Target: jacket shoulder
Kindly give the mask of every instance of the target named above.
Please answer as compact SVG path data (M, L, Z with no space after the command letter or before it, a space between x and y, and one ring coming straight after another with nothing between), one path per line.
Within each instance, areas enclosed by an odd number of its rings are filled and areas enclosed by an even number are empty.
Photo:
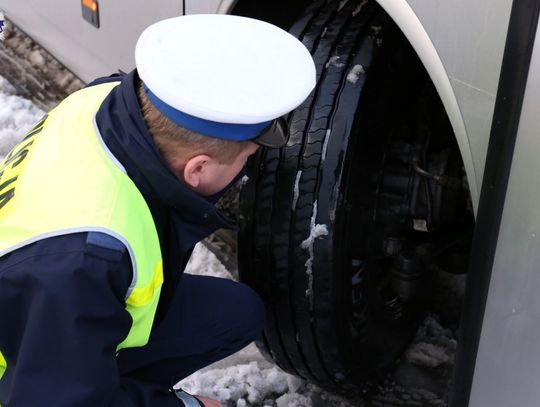
M122 71L120 69L119 72L111 74L111 75L104 77L100 77L95 79L86 85L85 88L105 83L120 81L128 74Z

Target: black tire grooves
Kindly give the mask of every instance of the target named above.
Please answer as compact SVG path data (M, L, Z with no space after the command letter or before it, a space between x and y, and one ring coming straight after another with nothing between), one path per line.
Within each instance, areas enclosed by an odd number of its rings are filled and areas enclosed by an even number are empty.
M245 219L240 218L241 226L249 232L239 235L239 246L248 249L246 259L253 259L253 264L247 264L247 270L240 266L240 276L242 280L259 290L267 306L267 327L273 327L277 322L275 315L275 302L268 299L265 293L270 293L269 282L265 277L270 274L263 271L267 264L258 264L257 248L256 239L242 238L254 235L254 225L261 224L256 214L257 208L261 207L257 199L263 180L262 176L257 176L255 183L249 181L242 191L241 212L251 214ZM283 368L294 373L292 366L283 350L281 335L274 334L281 331L266 328L258 345L264 352L269 351L272 358ZM315 23L322 26L331 18L332 12L323 15L319 12L326 4L326 0L321 0L319 4L315 3L309 8L301 19L305 26L297 22L295 27L300 27L301 37L303 37L306 30ZM252 162L252 166L258 168L260 174L266 171L266 157L269 151L262 151Z
M263 149L250 163L247 171L251 174L257 174L257 176L251 176L242 192L242 201L241 212L245 214L246 218L240 217L241 226L249 233L239 233L239 247L246 248L246 258L252 260L244 267L240 267L240 279L255 288L261 296L266 306L266 326L260 342L262 349L268 350L273 360L284 370L295 374L295 370L280 346L274 346L280 340L276 324L275 305L268 296L271 291L267 279L263 278L269 273L266 269L268 263L264 261L267 257L259 254L260 248L266 248L264 240L260 244L257 236L264 235L265 229L258 226L270 224L261 222L259 209L259 201L260 197L258 193L266 179L260 174L266 173L265 163L267 154L270 150Z
M313 317L311 313L307 314L309 305L303 307L291 306L296 297L305 299L306 284L303 280L294 296L290 295L295 291L294 287L293 274L288 272L291 268L287 259L292 257L288 251L295 245L290 245L287 239L293 230L288 224L292 218L285 215L291 206L292 194L291 187L294 183L297 167L294 172L290 171L291 165L282 162L279 169L278 179L282 179L285 188L276 185L275 195L284 203L276 207L282 208L272 220L273 230L282 231L278 240L273 240L274 253L278 255L271 260L276 264L274 276L281 281L278 292L283 293L287 290L286 282L291 288L288 300L280 295L280 316L282 337L287 346L287 351L290 357L299 362L309 360L311 365L309 369L316 377L318 382L322 377L326 383L330 376L325 368L318 362L321 357L314 339L313 332L308 329L309 322L304 333L296 330L298 320L302 321L310 321ZM291 311L295 314L292 323L286 318ZM302 376L311 378L311 374L300 368ZM297 161L298 153L291 154L293 161ZM302 343L303 347L295 348L299 338ZM334 24L343 31L346 25ZM305 274L299 271L299 277L305 280ZM298 310L307 311L298 318ZM351 15L345 7L344 11L345 15ZM335 46L332 46L327 54L330 55ZM312 108L307 116L313 116ZM317 103L308 103L312 106L317 106ZM341 41L331 41L335 44ZM324 61L329 58L319 58ZM295 353L299 350L299 356ZM288 149L283 149L285 153ZM286 157L283 161L287 161Z
M306 296L309 278L306 273L306 262L308 258L308 252L299 246L309 235L311 219L316 198L317 182L321 161L322 148L331 117L328 111L332 111L333 104L348 70L344 67L338 68L332 65L325 67L329 58L318 55L319 48L314 55L315 60L324 62L319 82L321 86L316 90L307 121L308 126L303 132L302 146L298 162L298 170L302 170L302 176L299 186L300 192L295 216L291 221L290 232L291 250L289 255L290 263L290 269L294 270L295 304L293 311L298 328L298 335L308 359L312 365L321 363L325 373L326 382L334 380L335 372L343 369L338 366L334 366L339 360L328 355L328 348L324 347L325 351L321 353L320 339L316 332L316 326L325 326L329 323L319 319L325 312L314 312L324 297L331 294L331 286L327 285L325 290L316 290L316 300L312 311L310 301ZM329 50L322 55L348 55L335 52L345 41L348 36L357 36L360 28L365 25L364 18L357 19L355 23L350 22L349 17L355 6L354 2L340 11L342 16L347 16L344 24L340 30L338 39ZM317 280L316 263L312 265L313 275L313 285ZM327 312L333 308L328 301L324 301ZM345 63L346 59L335 61L339 63ZM329 29L327 36L333 36ZM319 106L320 100L326 104ZM326 103L329 99L333 103ZM320 113L326 110L326 114ZM326 275L331 273L322 273Z
M342 339L338 327L339 315L334 315L338 308L333 302L340 292L337 273L327 273L322 265L334 270L338 270L335 266L333 240L333 228L329 227L329 237L322 240L316 240L314 244L314 251L321 261L315 261L313 265L313 289L317 296L317 300L314 304L314 314L313 335L317 340L318 348L326 350L321 353L321 360L332 372L332 376L335 381L343 380L347 374L348 368L339 362L343 361L348 362L347 357L342 354L340 343ZM319 157L314 189L318 204L318 215L316 223L327 223L331 225L335 222L329 214L337 209L330 206L336 201L328 196L333 193L335 186L339 184L340 177L335 172L344 167L340 159L329 160L332 164L325 167L321 157ZM368 71L372 60L376 39L367 35L365 30L369 30L372 19L368 19L357 34L352 47L345 47L337 53L341 55L350 55L343 70L348 73L353 66L360 64ZM334 133L333 124L336 114L349 112L353 118L359 98L358 95L363 87L365 76L361 76L353 87L347 80L347 76L343 75L334 98L334 102L328 114L328 120L327 127ZM330 150L337 141L346 139L350 132L346 131L341 132L335 131L342 136L333 137L333 143L328 142L326 154L330 156ZM348 96L357 100L346 104L345 112L338 102L347 102L342 93L347 90ZM322 195L320 194L325 175L333 185L329 188L330 183L322 189ZM323 133L323 145L327 136ZM310 156L308 149L305 156ZM365 14L370 13L366 9ZM347 44L348 40L342 43Z
M287 292L289 276L287 267L282 271L284 275L280 275L280 270L274 266L279 259L287 259L287 255L279 256L276 252L279 248L274 239L275 230L280 229L272 227L275 221L276 215L281 216L280 211L275 211L276 202L278 183L278 171L275 165L279 166L281 153L277 150L271 150L266 153L264 166L268 174L274 174L273 188L263 188L259 196L266 194L272 197L272 203L267 213L271 220L266 223L268 227L267 254L266 258L270 260L270 264L266 263L265 267L271 267L272 273L265 273L265 281L273 294L272 301L273 312L281 317L275 319L275 324L277 328L277 334L271 329L265 329L265 337L273 352L282 353L286 357L288 364L294 366L294 372L311 380L320 381L306 368L302 352L295 352L291 350L295 348L296 329L292 326L292 322L286 317L291 314L287 299ZM326 14L321 17L310 20L317 22L317 29L310 28L310 32L316 31L322 33L326 24L329 20ZM264 199L258 208L264 207L264 202L270 202ZM285 251L289 250L286 244ZM261 219L262 223L267 219Z
M316 18L320 16L322 9L327 5L327 0L320 0L314 2L309 6L298 20L294 24L290 29L289 33L294 36L300 40L302 40L308 27L310 27L312 23Z
M317 65L318 85L308 100L290 116L290 139L288 145L280 151L263 151L250 167L258 169L255 183L251 179L242 192L242 212L250 214L243 221L241 216L242 231L239 238L241 278L258 290L267 305L268 322L261 343L269 348L272 356L283 369L320 383L329 384L342 380L346 369L342 364L336 326L335 308L332 304L336 279L329 270L321 270L317 262L313 264L313 287L317 294L312 311L306 292L308 281L305 264L308 258L307 251L299 246L309 235L314 202L319 200L319 190L326 174L331 179L330 172L342 166L339 158L327 169L323 167L322 152L327 129L332 128L337 110L337 103L345 86L347 73L357 60L355 53L368 34L369 21L375 5L369 2L358 16L351 17L352 12L360 2L350 1L337 12L339 1L327 2L312 5L313 17L307 13L299 20L307 25L300 29L297 24L290 30L301 35L303 43L312 51ZM330 227L328 238L317 241L314 246L317 259L327 266L334 260L322 258L331 255L333 235ZM296 175L300 169L302 174L295 211L291 211ZM345 67L325 66L332 54L345 56L337 63L344 63ZM317 220L327 220L330 209L327 202L319 207ZM339 152L343 140L328 142L328 152L332 149ZM360 83L354 91L358 98L362 87ZM339 175L333 173L333 181L339 184ZM371 46L376 41L371 37ZM350 118L354 117L354 109Z
M256 205L260 213L258 221L259 225L264 227L259 227L260 235L264 236L262 240L255 239L256 248L264 248L264 254L260 257L266 260L262 266L265 271L260 281L264 282L264 292L267 293L267 298L262 297L266 304L271 304L272 312L269 313L269 320L267 326L264 331L266 340L269 345L271 350L279 357L280 353L285 360L280 360L281 364L285 366L291 366L290 371L300 374L296 369L296 365L291 360L283 343L282 334L280 327L279 297L281 294L273 276L274 275L272 261L275 257L272 248L272 226L271 221L274 208L274 192L277 180L277 168L279 161L280 150L271 149L266 151L266 155L263 165L266 174L270 174L270 177L266 177L267 180L273 178L271 183L266 184L263 182L258 190L258 201ZM266 209L261 213L262 208Z
M298 145L294 145L290 142L283 150L286 157L280 168L280 178L286 178L282 190L276 190L276 195L281 197L282 202L279 217L273 221L276 229L282 231L282 246L278 249L283 251L281 264L276 264L276 275L282 279L290 288L287 301L283 302L283 315L289 313L292 319L291 324L283 330L289 344L287 350L289 354L294 348L306 365L309 372L315 377L315 381L323 383L331 380L331 375L322 363L319 349L310 326L310 322L313 318L310 308L310 303L306 296L308 277L305 272L305 265L299 266L294 264L294 250L301 242L290 243L294 240L295 213L291 209L291 203L293 199L295 181L304 155L306 135L300 140L300 154L298 154ZM329 29L326 38L316 38L315 60L324 62L318 64L318 86L312 95L304 105L308 105L310 109L300 109L292 115L291 128L299 121L302 136L305 135L315 113L314 110L318 105L316 101L321 95L320 88L323 84L326 73L325 65L330 55L340 41L342 33L346 30L349 19L346 8L339 14L334 14L335 6L332 14L337 16L333 21L334 34ZM324 47L320 46L325 39L328 45ZM306 221L310 223L311 213Z

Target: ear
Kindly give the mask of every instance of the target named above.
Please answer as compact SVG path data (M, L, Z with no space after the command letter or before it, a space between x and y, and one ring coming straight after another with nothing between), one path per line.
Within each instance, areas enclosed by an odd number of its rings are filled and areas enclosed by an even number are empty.
M192 188L197 188L201 182L201 180L205 174L208 164L211 159L208 155L202 154L195 156L188 160L183 170L183 177L186 184Z

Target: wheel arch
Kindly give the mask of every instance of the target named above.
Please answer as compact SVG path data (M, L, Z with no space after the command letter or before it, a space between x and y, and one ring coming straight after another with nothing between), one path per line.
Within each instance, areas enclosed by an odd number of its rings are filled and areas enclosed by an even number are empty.
M472 201L475 212L477 207L479 196L479 186L476 181L476 169L463 117L448 75L441 59L435 47L421 21L406 0L376 0L401 30L416 52L429 75L438 93L453 129L456 140L459 147L467 176Z
M464 165L469 185L472 202L475 212L479 197L479 185L477 184L476 169L464 121L457 99L446 70L440 57L423 24L406 0L376 0L401 30L416 52L429 75L440 97L454 132ZM309 0L279 1L265 0L258 2L251 0L222 0L219 12L244 15L265 20L287 29L309 3ZM283 19L276 16L289 16Z

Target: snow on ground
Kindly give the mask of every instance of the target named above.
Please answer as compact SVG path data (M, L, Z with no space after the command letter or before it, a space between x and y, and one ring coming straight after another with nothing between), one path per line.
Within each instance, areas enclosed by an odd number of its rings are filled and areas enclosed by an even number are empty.
M218 259L215 255L208 250L203 244L197 244L185 269L185 273L194 274L205 275L224 278L233 279L232 275Z
M15 94L15 90L7 80L0 76L0 160L6 155L17 142L23 138L25 134L41 117L44 113L31 102Z

